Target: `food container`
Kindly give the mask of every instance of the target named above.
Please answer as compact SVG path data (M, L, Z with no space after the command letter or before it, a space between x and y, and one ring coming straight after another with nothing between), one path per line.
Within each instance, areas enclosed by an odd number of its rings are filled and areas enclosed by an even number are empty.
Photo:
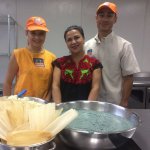
M11 146L4 144L0 142L0 150L54 150L56 147L56 145L53 141L55 137L53 137L53 138L46 142L44 142L41 144L36 144L32 146L20 147ZM35 102L44 103L46 104L47 102L45 100L38 98L33 97L29 97L28 96L29 100L34 100Z
M62 107L65 109L75 108L76 109L82 109L93 110L97 111L108 112L115 115L119 116L128 120L134 124L134 127L127 130L125 130L117 132L108 132L102 133L98 132L90 133L86 131L82 131L70 129L64 129L57 135L59 139L65 143L67 145L74 148L86 150L104 150L115 149L121 146L131 138L132 138L133 135L136 129L141 123L142 122L140 117L134 112L126 108L116 105L108 103L96 101L76 101L72 102L69 102L57 104L56 107L58 109Z
M53 141L54 138L52 138L52 139L44 143L35 145L33 146L19 147L11 146L3 144L0 142L0 150L54 150L56 147L55 143Z

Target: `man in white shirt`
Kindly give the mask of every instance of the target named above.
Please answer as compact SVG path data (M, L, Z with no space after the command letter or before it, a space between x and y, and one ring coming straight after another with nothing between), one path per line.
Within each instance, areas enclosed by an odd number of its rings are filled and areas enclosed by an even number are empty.
M84 49L86 54L91 55L91 57L95 57L95 58L99 59L103 66L102 72L102 76L100 85L100 89L99 96L98 100L115 104L125 107L127 107L129 97L132 89L133 81L133 74L141 71L140 70L132 47L132 44L124 39L114 34L112 30L113 25L116 23L117 19L117 9L115 4L107 2L105 2L98 7L95 20L97 24L98 32L96 36L85 43Z

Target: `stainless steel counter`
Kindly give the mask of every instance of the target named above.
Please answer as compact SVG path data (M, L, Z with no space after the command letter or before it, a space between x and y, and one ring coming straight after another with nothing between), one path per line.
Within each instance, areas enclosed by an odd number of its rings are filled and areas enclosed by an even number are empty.
M136 86L134 87L139 86L142 87L140 86L146 87L150 87L150 73L148 72L140 72L133 75L133 86Z
M133 87L140 87L138 86L143 87L150 87L150 81L149 80L145 81L138 81L134 80L133 83Z
M133 136L133 139L142 150L150 150L150 109L131 109L134 111L141 117L142 121L142 122L141 126L139 126Z
M133 77L133 85L131 94L129 100L128 104L128 108L138 109L142 109L147 108L145 109L150 109L150 73L148 72L139 72L141 73L134 74Z
M3 88L3 83L0 83L0 90L4 89Z
M142 118L142 122L141 126L138 127L134 134L132 138L136 143L142 150L150 150L150 139L149 141L150 133L150 110L148 109L131 109L135 112ZM74 150L74 149L69 147L64 144L56 137L54 141L56 144L56 149L54 150Z

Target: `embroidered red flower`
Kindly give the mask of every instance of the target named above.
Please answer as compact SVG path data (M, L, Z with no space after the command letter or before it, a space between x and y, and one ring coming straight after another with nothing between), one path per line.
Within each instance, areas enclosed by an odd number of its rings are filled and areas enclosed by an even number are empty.
M85 62L84 62L81 68L84 70L86 70L90 68L91 66L89 63Z
M69 84L71 81L71 79L69 77L68 80Z
M79 80L79 84L82 84L82 80Z
M75 66L69 63L66 64L62 67L69 70L73 70L75 67Z
M83 80L83 84L86 84L86 80Z
M92 73L94 69L94 68L92 66L90 69Z
M82 74L80 71L75 70L73 73L74 78L75 80L79 80L79 79Z
M91 57L86 58L88 59L88 63L89 61L92 65L93 67L94 62L95 64L96 59Z
M72 84L75 84L75 79L73 79L72 82Z
M93 79L89 78L88 77L87 82L91 82L91 80Z

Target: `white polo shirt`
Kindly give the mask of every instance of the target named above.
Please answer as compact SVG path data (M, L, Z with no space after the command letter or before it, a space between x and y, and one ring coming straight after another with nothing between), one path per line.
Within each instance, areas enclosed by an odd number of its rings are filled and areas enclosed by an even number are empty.
M122 97L123 81L123 76L125 76L140 72L140 69L135 56L133 49L132 44L120 37L115 35L113 31L108 35L108 36L101 39L101 41L99 40L98 35L98 34L93 38L86 42L84 46L85 54L89 55L96 58L101 62L103 66L102 70L102 74L100 87L99 96L98 100L101 101L108 102L119 105L121 101Z

